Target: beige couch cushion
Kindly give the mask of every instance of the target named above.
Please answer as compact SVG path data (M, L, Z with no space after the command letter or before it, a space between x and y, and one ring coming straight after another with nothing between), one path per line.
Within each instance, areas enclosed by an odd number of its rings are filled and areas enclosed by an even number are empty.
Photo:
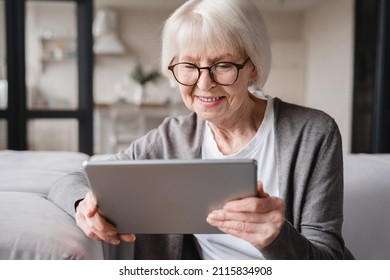
M354 154L344 156L344 174L345 182L343 235L346 245L357 259L390 259L390 240L389 242L390 223L390 154L384 154L371 155L366 154Z

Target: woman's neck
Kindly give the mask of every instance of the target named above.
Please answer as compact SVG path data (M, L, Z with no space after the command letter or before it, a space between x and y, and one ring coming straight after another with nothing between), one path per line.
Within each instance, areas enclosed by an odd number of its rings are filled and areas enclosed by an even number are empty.
M254 138L263 120L266 108L267 102L268 101L259 99L253 97L248 105L240 111L243 113L237 116L237 118L228 122L220 123L208 123L215 141L221 153L225 155L230 155L238 152Z

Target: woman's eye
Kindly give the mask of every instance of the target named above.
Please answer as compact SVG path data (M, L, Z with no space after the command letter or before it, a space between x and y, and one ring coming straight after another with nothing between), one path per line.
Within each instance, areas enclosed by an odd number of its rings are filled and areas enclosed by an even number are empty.
M234 65L229 63L220 63L215 65L215 69L218 71L226 71L230 70L234 68Z
M188 70L193 70L197 68L193 65L191 64L190 64L186 64L185 63L184 68Z

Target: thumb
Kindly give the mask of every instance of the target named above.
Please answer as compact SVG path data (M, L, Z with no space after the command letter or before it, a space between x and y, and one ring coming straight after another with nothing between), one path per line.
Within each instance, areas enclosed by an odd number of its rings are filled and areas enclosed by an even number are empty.
M133 234L119 234L119 238L124 241L130 243L134 242L136 240L136 236Z
M259 198L266 198L270 196L269 194L264 191L263 185L261 181L258 181L257 187L258 191L258 194Z
M88 192L90 193L87 193L85 200L87 204L87 210L88 208L87 216L90 218L94 216L98 211L96 198L95 197L92 192Z

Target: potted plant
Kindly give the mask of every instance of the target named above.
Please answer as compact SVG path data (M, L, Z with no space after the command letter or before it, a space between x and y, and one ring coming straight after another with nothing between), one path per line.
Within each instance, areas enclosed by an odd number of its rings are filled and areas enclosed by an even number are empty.
M146 100L147 98L147 94L145 90L145 86L150 82L155 82L159 79L161 75L159 71L155 70L150 70L152 71L147 72L142 69L141 65L138 64L135 68L131 73L131 77L138 85L134 93L134 102L140 104Z

